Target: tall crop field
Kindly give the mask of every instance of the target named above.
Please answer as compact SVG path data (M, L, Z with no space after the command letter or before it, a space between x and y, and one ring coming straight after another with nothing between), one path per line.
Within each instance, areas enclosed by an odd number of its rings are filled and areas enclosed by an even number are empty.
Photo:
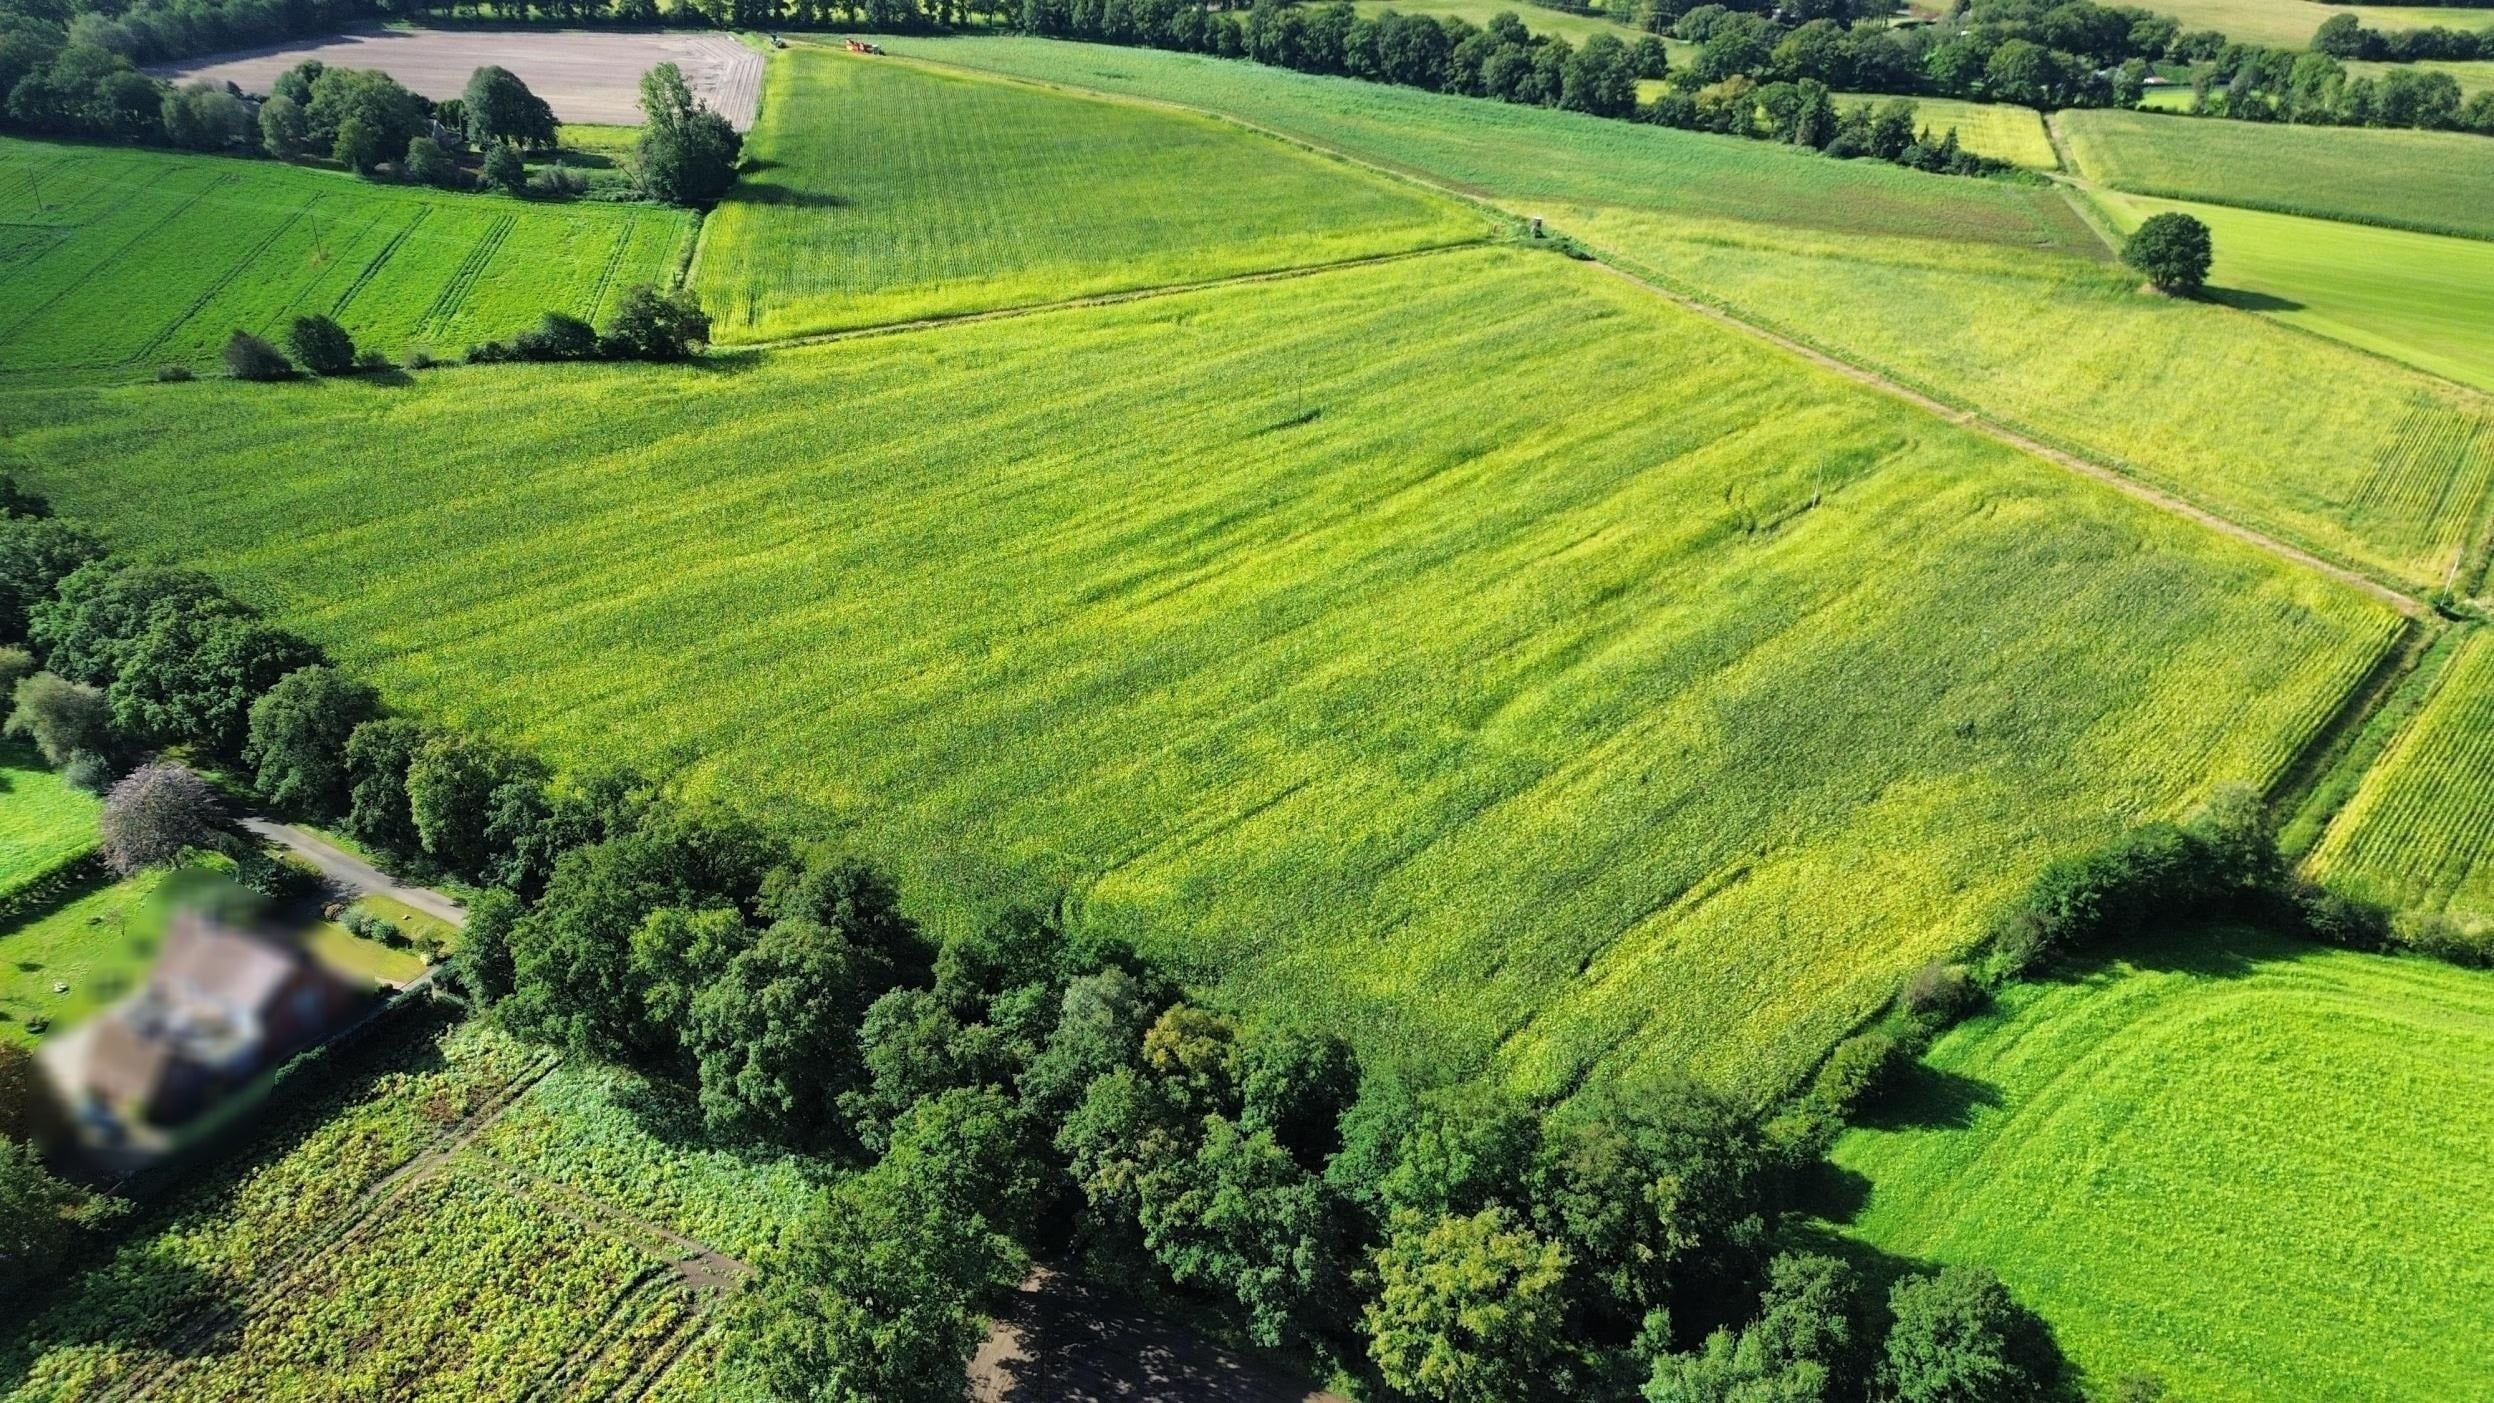
M684 211L594 204L558 205L376 185L352 177L246 160L0 138L0 386L32 379L123 377L168 363L207 366L235 328L279 339L294 317L315 312L335 317L363 345L397 357L416 344L447 352L524 329L550 309L595 318L634 282L667 283L692 225Z
M2135 275L2088 262L1911 241L1821 237L1741 226L1676 223L1616 209L1565 212L1582 235L1656 278L2045 440L2103 460L2226 515L2423 591L2443 587L2478 534L2494 458L2468 429L2494 411L2486 396L2227 308L2140 293Z
M26 417L26 452L66 511L101 518L134 546L207 564L383 682L398 702L533 742L563 761L686 765L687 782L883 854L932 905L1067 894L1081 921L1134 936L1247 1005L1288 1006L1445 1072L1494 1060L1535 1089L1641 1067L1696 1070L1756 1091L1789 1079L1920 963L1966 943L2047 857L2096 844L2134 817L2184 812L2216 782L2274 777L2394 635L2394 616L2364 597L1800 363L1582 264L1524 251L1466 250L1321 275L778 353L730 373L645 367L450 371L402 388L199 385L57 396Z
M2475 238L2494 238L2494 143L2463 133L2195 120L2116 110L2070 110L2055 117L2082 173L2121 191Z
M1417 188L1206 118L929 70L802 46L774 56L768 102L750 150L761 164L725 201L706 229L694 280L723 343L1037 303L1475 240L1489 232L1483 216Z
M2438 680L2433 696L2370 772L2309 857L2310 870L2331 884L2395 908L2449 913L2475 924L2494 920L2494 641L2481 631L2468 639Z
M1835 1148L1836 1163L1868 1180L1867 1204L1847 1230L1873 1247L1919 1261L1989 1265L2053 1326L2058 1342L2101 1386L2130 1371L2151 1372L2194 1403L2270 1403L2281 1398L2373 1401L2476 1398L2494 1373L2494 1216L2485 1211L2494 1176L2494 976L2427 962L2315 949L2249 933L2193 931L2168 934L2117 963L2004 992L1995 1008L1941 1038L1922 1073Z
M1937 136L1954 129L1963 148L1985 156L2035 170L2057 170L2060 163L2040 113L2030 107L2001 103L1982 103L1956 99L1921 96L1912 98L1918 128ZM1833 98L1841 109L1864 103L1875 105L1894 100L1893 95L1869 93L1837 93Z
M1279 69L1213 57L1032 39L909 39L893 40L895 52L1041 81L1182 104L1227 115L1387 167L1412 172L1532 214L1540 202L1603 202L1691 216L1874 234L1909 235L2099 254L2101 245L2059 194L2050 188L1925 175L1874 162L1843 162L1792 147Z
M2157 212L2182 211L2200 219L2211 231L2215 254L2210 280L2210 296L2417 366L2463 384L2494 392L2494 241L2450 237L2242 209L2098 192L2097 198L2117 226L2127 230Z

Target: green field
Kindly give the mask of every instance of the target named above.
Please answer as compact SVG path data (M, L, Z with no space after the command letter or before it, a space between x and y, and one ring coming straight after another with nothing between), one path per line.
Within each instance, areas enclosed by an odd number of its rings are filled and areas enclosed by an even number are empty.
M2211 296L2487 391L2494 391L2494 243L2231 208L2101 193L2097 197L2116 226L2127 230L2158 211L2191 213L2210 228L2216 255L2210 278Z
M2463 133L2279 125L2220 120L2189 120L2113 110L2072 110L2055 117L2081 174L2125 192L2494 240L2494 142Z
M1880 1249L1920 1260L1988 1264L2051 1323L2061 1346L2100 1382L2137 1369L2160 1374L2175 1398L2201 1403L2268 1403L2279 1399L2388 1400L2476 1398L2494 1372L2494 1219L2485 1212L2494 1172L2494 977L2426 962L2321 950L2244 932L2180 932L2085 976L2011 987L1993 1010L1943 1036L1903 1095L1836 1147L1836 1162L1868 1180L1868 1204L1847 1230Z
M0 903L96 848L100 804L95 798L66 784L31 748L13 740L0 742Z
M1461 18L1483 29L1499 12L1515 12L1534 35L1556 35L1577 46L1598 34L1609 34L1625 43L1633 43L1645 32L1626 22L1613 20L1605 13L1576 14L1544 8L1515 0L1352 0L1355 10L1366 17L1387 9L1406 15Z
M494 196L442 194L265 162L0 138L0 386L35 375L125 378L171 362L206 367L236 327L277 337L295 315L333 315L363 344L396 358L419 344L445 354L531 326L547 309L595 317L634 282L667 282L693 224L684 211L602 204L544 205Z
M1938 135L1954 128L1963 147L1980 155L2036 170L2058 170L2059 160L2044 126L2044 119L2034 108L1923 96L1912 97L1919 127ZM1839 93L1834 98L1844 108L1860 103L1877 104L1894 99L1889 94Z
M729 343L1006 307L1360 257L1484 238L1489 224L1481 215L1413 187L1209 120L800 47L773 56L765 110L750 147L762 169L742 182L706 225L693 284L714 316L714 335Z
M115 882L91 886L23 921L0 928L0 1037L31 1045L67 1029L137 988L156 949L156 937L141 908L159 879L151 873ZM30 1030L36 1020L48 1025L41 1034Z
M692 1185L712 1222L764 1241L763 1216L789 1212L811 1173L792 1160L672 1148L617 1102L614 1076L548 1068L551 1056L476 1025L387 1032L394 1045L356 1049L334 1086L295 1084L283 1123L233 1165L209 1171L133 1226L119 1252L75 1280L31 1318L0 1325L0 1395L14 1403L93 1397L102 1388L176 1400L375 1398L430 1400L635 1397L654 1384L664 1396L713 1397L705 1324L744 1268L683 1232L643 1184ZM559 1142L563 1178L547 1177L528 1149ZM619 1198L600 1198L581 1183L617 1186Z
M1560 202L1620 204L1680 215L1873 234L1899 234L2099 254L2100 243L2062 197L2051 188L1921 174L1872 161L1842 162L1788 146L1295 72L1211 57L1030 39L910 39L891 40L894 52L1041 81L1184 104L1235 118L1536 214Z
M2307 862L2311 870L2330 884L2395 908L2450 913L2473 924L2494 919L2494 765L2489 765L2488 746L2494 744L2494 642L2480 632L2469 638L2438 680L2428 705L2397 737L2326 832ZM2479 431L2494 438L2494 422Z
M1822 238L1749 226L1688 224L1614 210L1568 214L1579 233L1664 280L1948 400L2112 464L2236 518L2425 591L2443 586L2480 528L2494 453L2455 431L2494 412L2484 396L2224 307L2140 294L2135 274L2091 262L1904 240ZM2447 451L2416 453L2417 441L2444 445Z
M2345 65L2351 75L2378 77L2395 68L2407 68L2415 71L2448 73L2457 81L2464 97L2494 88L2494 60L2422 60L2407 64L2397 64L2381 61L2347 61ZM2478 12L2476 26L2483 29L2494 12Z
M2327 4L2309 0L2154 0L2143 7L2181 20L2188 30L2213 29L2239 41L2295 50L2305 49L2321 23L2338 14L2353 14L2368 28L2384 30L2442 27L2475 30L2494 25L2494 8L2473 8Z
M423 713L494 728L571 762L699 755L692 782L855 835L926 893L1074 894L1086 921L1131 933L1246 1001L1290 1001L1391 1050L1458 1067L1501 1053L1518 1082L1549 1089L1595 1066L1690 1066L1752 1087L1781 1084L1924 959L1967 942L2045 856L2094 843L2139 814L2181 812L2218 780L2267 781L2392 636L2394 617L2373 603L1724 331L1597 269L1541 254L1476 249L1327 275L784 353L731 376L630 369L444 373L406 389L185 386L55 396L25 444L62 508L219 571ZM539 425L518 461L499 425ZM585 399L598 416L551 417L544 405Z

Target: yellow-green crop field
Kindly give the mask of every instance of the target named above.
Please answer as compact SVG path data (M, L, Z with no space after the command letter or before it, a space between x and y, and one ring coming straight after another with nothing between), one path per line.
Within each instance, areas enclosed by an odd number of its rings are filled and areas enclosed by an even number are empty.
M1923 96L1911 98L1916 110L1918 127L1938 136L1954 128L1962 147L1981 155L2037 170L2056 170L2060 164L2039 112L2029 107ZM1890 94L1842 93L1834 95L1840 106L1891 101Z
M33 377L123 378L167 363L206 365L236 328L278 338L295 316L318 312L336 318L359 342L395 358L418 344L445 353L527 328L549 309L594 318L634 283L668 283L693 222L684 211L597 204L554 205L379 185L348 176L224 156L198 156L0 138L0 385Z
M2158 211L2182 211L2199 219L2210 228L2215 254L2208 287L2211 297L2415 366L2480 390L2494 391L2494 243L2234 208L2098 192L2096 197L2116 227L2128 230Z
M2351 76L2369 76L2377 79L2391 70L2403 68L2413 71L2446 73L2455 79L2465 97L2494 88L2494 60L2421 60L2402 65L2384 61L2348 61L2345 65ZM2494 13L2478 12L2476 27L2483 28L2494 21Z
M2437 680L2432 697L2372 769L2308 858L2309 869L2332 885L2395 908L2449 913L2473 923L2494 920L2494 644L2482 631L2469 638ZM2494 424L2481 431L2494 437Z
M1199 55L1020 38L941 39L895 38L894 52L1042 82L1194 106L1499 202L1520 213L1549 213L1565 202L1625 205L1678 215L1881 235L1907 235L2101 254L2101 243L2058 192L2045 186L1934 177L1873 161L1831 161L1814 152L1776 144L1276 69Z
M746 1264L684 1229L669 1203L699 1202L710 1225L757 1245L800 1204L820 1169L790 1157L754 1157L682 1147L647 1127L644 1110L625 1110L614 1074L550 1066L551 1056L477 1023L445 1029L411 1012L369 1044L352 1047L294 1087L277 1124L235 1162L202 1172L132 1227L114 1252L0 1337L0 1397L18 1403L136 1394L178 1400L390 1398L417 1401L720 1396L707 1324ZM558 1141L563 1160L549 1167L532 1150Z
M2391 30L2439 27L2479 30L2494 24L2494 8L2478 8L2319 3L2315 0L2154 0L2143 8L2175 17L2189 30L2216 30L2238 41L2296 50L2307 48L2316 29L2338 14L2353 14L2368 28Z
M1822 237L1725 224L1702 225L1592 208L1569 217L1586 238L1657 278L2042 439L2094 457L2242 521L2425 592L2445 585L2477 532L2494 466L2494 447L2459 431L2494 413L2486 396L2229 308L2141 293L2135 273L2091 262L1909 240ZM2447 451L2419 452L2418 442L2446 445Z
M2279 1398L2390 1401L2476 1397L2494 1371L2494 1217L2485 1212L2494 1174L2494 975L2422 961L2317 949L2243 931L2172 932L2096 969L2006 989L1994 1008L1943 1036L1900 1094L1836 1147L1836 1162L1868 1180L1868 1201L1846 1230L1882 1250L1924 1261L1989 1265L2053 1326L2058 1343L2101 1386L2132 1370L2157 1373L2175 1397L2201 1403L2271 1403Z
M2494 142L2464 133L2270 124L2212 119L2189 119L2113 110L2070 110L2056 117L2074 160L2086 177L2126 192L2482 239L2494 239Z
M407 387L204 384L62 394L16 405L41 486L131 544L212 567L421 712L494 728L570 763L700 757L686 777L787 823L847 834L932 898L1070 895L1083 920L1127 932L1248 1004L1287 1002L1394 1053L1557 1090L1588 1074L1689 1068L1754 1091L1784 1084L1921 962L1966 944L2045 858L2094 844L2139 815L2182 813L2219 781L2271 781L2395 635L2396 616L2365 597L1727 332L1597 268L1534 252L1475 248L1320 275L784 352L718 372L592 367L441 372Z
M1484 215L1404 183L1207 119L800 46L773 56L766 105L751 147L761 169L741 182L707 224L693 282L724 344L1006 307L1479 240L1490 232Z

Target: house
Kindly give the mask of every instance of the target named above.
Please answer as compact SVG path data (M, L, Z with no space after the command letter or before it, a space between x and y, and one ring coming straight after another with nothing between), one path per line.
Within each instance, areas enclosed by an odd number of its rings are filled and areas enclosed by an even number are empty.
M226 923L210 909L185 909L170 918L154 967L140 992L98 1017L90 1033L73 1098L84 1112L171 1126L190 1119L226 1092L340 1029L359 1013L363 996L300 948Z

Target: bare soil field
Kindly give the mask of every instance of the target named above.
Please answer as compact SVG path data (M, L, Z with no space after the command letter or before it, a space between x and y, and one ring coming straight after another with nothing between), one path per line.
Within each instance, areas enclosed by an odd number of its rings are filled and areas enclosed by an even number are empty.
M515 73L567 123L638 124L638 79L651 67L670 60L680 67L697 97L728 117L738 130L750 129L758 109L763 55L724 35L669 32L389 29L358 32L202 57L149 70L167 79L233 82L248 92L264 92L280 73L309 58L330 65L383 70L417 93L436 100L458 97L475 68L497 64Z

